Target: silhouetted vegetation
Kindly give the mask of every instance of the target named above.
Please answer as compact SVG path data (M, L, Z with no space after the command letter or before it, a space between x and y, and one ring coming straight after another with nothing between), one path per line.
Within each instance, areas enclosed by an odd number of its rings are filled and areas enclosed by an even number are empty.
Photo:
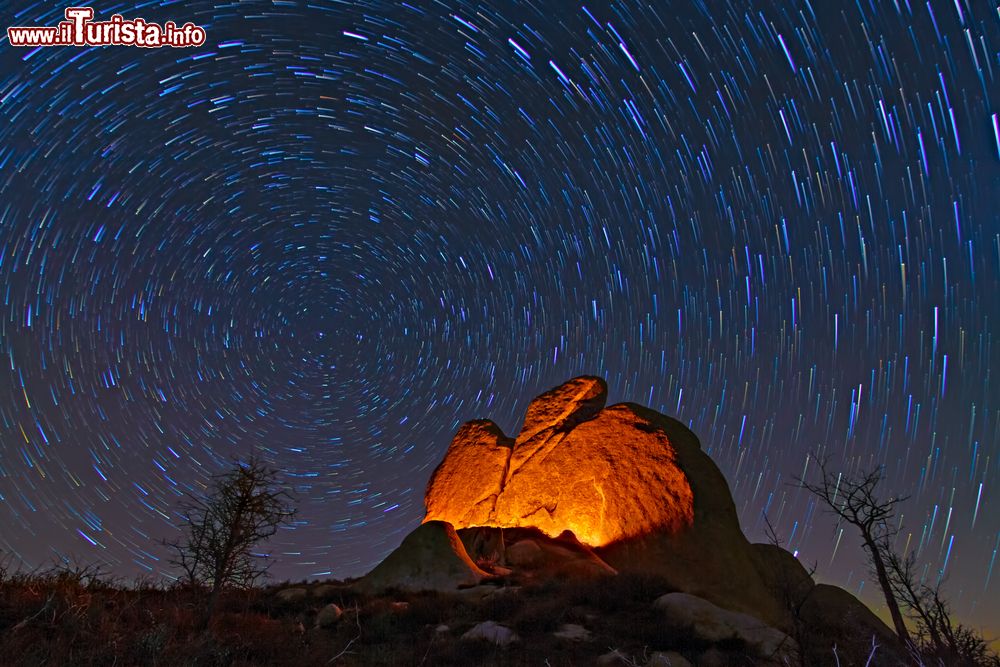
M286 584L267 588L223 589L209 626L203 627L203 611L208 590L181 585L110 582L93 569L58 568L30 573L7 572L0 584L0 664L34 665L352 665L531 665L574 666L593 663L595 656L616 649L639 665L655 650L675 650L693 657L709 645L692 639L681 629L668 627L650 602L671 588L656 578L627 575L583 581L566 578L522 586L500 585L474 593L394 592L372 596L359 593L344 582ZM462 635L482 620L493 620L514 629L523 640L504 649L484 641L462 640ZM575 642L556 638L552 632L568 622L588 626L594 633L591 641ZM317 613L332 602L344 610L341 619L330 628L317 627ZM738 640L722 645L738 664L752 665ZM283 600L276 593L291 585L307 591L300 599Z
M204 497L190 497L181 504L182 536L165 544L175 553L170 563L182 572L184 583L191 587L207 587L210 591L207 604L207 619L213 615L221 591L226 588L249 588L257 584L266 573L269 566L268 555L255 551L259 545L275 534L280 526L290 521L295 513L288 494L277 486L277 472L255 457L245 462L236 462L232 470L213 477Z
M820 458L817 462L820 473L818 482L799 481L799 485L812 493L822 501L828 511L858 530L862 540L862 544L876 580L883 594L897 636L906 645L911 643L908 630L890 581L886 561L885 547L895 534L896 529L891 520L895 517L896 506L906 498L898 497L881 498L878 487L883 478L883 469L878 467L857 476L852 476L830 470L826 459Z
M884 468L879 466L855 476L831 470L826 459L818 459L819 479L813 482L798 480L799 486L813 493L834 516L858 529L869 564L883 593L898 637L917 665L938 665L942 667L1000 667L1000 658L990 650L987 642L978 632L953 620L950 606L943 596L941 577L932 584L917 572L915 553L899 554L892 544L897 533L896 506L906 498L880 496L879 486L884 480ZM914 624L915 634L907 626L906 617Z

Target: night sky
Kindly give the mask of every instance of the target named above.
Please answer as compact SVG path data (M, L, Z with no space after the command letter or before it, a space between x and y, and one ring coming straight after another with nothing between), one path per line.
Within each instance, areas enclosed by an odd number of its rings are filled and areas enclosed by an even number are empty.
M929 580L943 576L960 617L1000 631L1000 451L1000 120L1000 10L994 0L528 2L272 0L97 4L96 15L201 24L209 39L199 48L72 47L0 50L0 550L34 567L64 558L103 563L116 575L166 574L159 538L171 537L178 500L236 457L256 452L284 472L300 503L299 521L272 541L279 580L363 574L422 519L424 485L462 421L489 417L514 434L529 398L576 374L606 377L611 400L643 403L689 423L728 479L748 537L763 541L762 509L805 563L818 562L820 577L874 600L855 532L840 530L793 481L816 451L847 472L886 465L886 491L906 494L899 545L918 550ZM56 25L65 5L2 1L3 25Z

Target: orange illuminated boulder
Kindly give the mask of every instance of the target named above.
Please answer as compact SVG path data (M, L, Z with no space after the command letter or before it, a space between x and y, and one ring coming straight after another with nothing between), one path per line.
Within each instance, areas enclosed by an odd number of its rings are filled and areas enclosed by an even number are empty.
M626 404L604 408L608 391L603 379L581 376L543 394L530 402L521 432L515 440L506 437L492 421L472 421L461 428L431 479L426 494L427 520L450 521L457 529L486 526L503 528L532 527L554 538L569 529L586 546L603 546L622 539L658 532L676 533L691 525L693 518L693 494L686 476L677 463L676 453L667 431L649 428L649 423Z
M508 466L513 441L505 436L496 424L488 420L475 420L462 425L455 436L448 454L435 471L432 483L434 491L426 494L425 500L428 510L424 522L438 519L446 520L457 528L492 525L491 520Z
M648 571L666 578L678 590L701 596L727 608L756 615L780 626L786 618L759 571L750 544L742 533L727 482L710 457L702 451L696 436L682 423L640 405L625 403L604 407L608 393L604 381L595 377L578 377L537 397L529 405L521 431L515 439L507 438L493 421L474 421L462 426L429 482L426 493L427 521L447 521L460 530L474 528L534 528L553 538L569 530L583 544L593 548L597 556L617 571Z

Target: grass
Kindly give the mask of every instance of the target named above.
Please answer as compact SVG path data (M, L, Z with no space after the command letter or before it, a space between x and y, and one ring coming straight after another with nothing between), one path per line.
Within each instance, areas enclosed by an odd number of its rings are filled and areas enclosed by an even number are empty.
M362 595L343 582L306 582L226 593L208 628L204 623L207 594L201 590L140 582L127 585L107 579L94 570L60 567L48 571L12 574L0 568L0 665L96 665L175 666L327 665L368 666L528 665L573 666L594 664L596 657L615 649L640 666L655 651L675 650L691 660L714 645L732 666L752 665L745 646L736 639L712 645L694 638L687 629L667 626L651 602L673 589L657 577L627 574L589 579L558 578L503 584L481 598L468 593L392 592L377 596ZM492 620L513 629L522 640L504 649L483 641L463 641L462 635L480 621ZM586 627L591 634L590 641L573 642L556 638L553 633L568 622ZM344 609L340 621L331 628L316 628L316 614L331 601ZM284 602L275 593L288 586L307 588L306 597ZM839 657L844 665L855 663L842 650Z
M668 589L660 582L626 576L596 580L551 580L524 586L498 587L481 600L466 593L396 592L368 597L339 582L324 582L323 596L313 594L318 584L289 584L261 589L227 592L207 629L204 624L205 591L140 582L127 585L107 579L94 569L60 567L44 571L10 573L0 568L0 665L258 665L281 664L320 665L538 665L582 665L614 647L638 655L652 647L680 646L657 629L653 614L637 623L652 599ZM492 620L514 629L523 640L505 649L480 641L462 641L461 635L483 620ZM570 643L551 636L565 623L577 623L594 630L592 642ZM316 613L331 601L345 610L340 622L328 630L315 627ZM302 600L282 601L274 593L287 586L301 586L310 592Z

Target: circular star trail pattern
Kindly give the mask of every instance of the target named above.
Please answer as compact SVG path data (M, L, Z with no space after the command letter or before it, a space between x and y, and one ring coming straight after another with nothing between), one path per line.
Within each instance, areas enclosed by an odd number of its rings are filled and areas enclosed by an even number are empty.
M0 548L31 565L64 558L104 562L116 573L168 575L157 540L171 536L177 502L234 458L256 452L281 470L300 502L298 522L273 540L278 578L358 575L392 549L422 516L423 487L460 422L489 416L513 433L530 397L578 373L600 374L609 380L611 398L646 404L688 422L726 474L748 535L760 541L765 510L793 550L831 580L873 599L856 536L840 529L791 483L818 453L848 472L884 464L888 491L908 494L899 546L918 550L928 578L944 577L961 614L997 628L998 501L1000 257L1000 16L994 3L959 0L544 3L257 1L111 3L95 12L205 26L209 42L195 49L0 47L0 384ZM4 17L18 25L56 25L62 5L20 2Z

